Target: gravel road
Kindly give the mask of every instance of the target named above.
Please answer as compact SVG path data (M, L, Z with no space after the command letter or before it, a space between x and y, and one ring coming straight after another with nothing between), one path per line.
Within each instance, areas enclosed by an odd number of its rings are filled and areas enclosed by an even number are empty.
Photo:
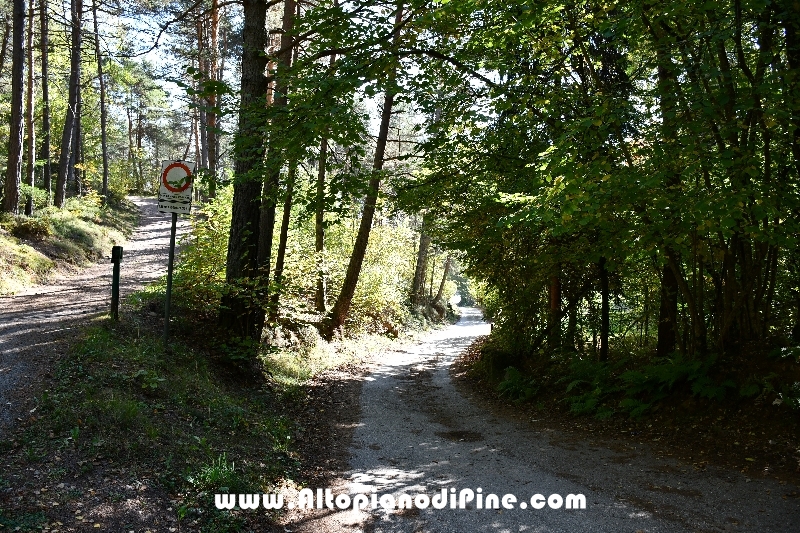
M312 513L291 525L307 531L431 532L534 532L688 532L693 531L800 532L800 500L790 494L798 488L768 479L749 479L740 472L711 468L700 470L667 457L659 457L645 445L629 441L603 444L575 440L557 432L536 430L525 420L494 414L457 390L450 380L449 365L478 336L490 332L477 310L467 309L461 321L407 351L386 354L364 384L360 402L362 414L351 444L351 468L335 491L356 494L437 494L443 490L482 489L483 496L513 494L527 509L477 509L475 499L464 510L447 508L388 512L380 508L363 514L350 511ZM549 495L583 494L586 498L586 510L531 509L530 499L534 494Z
M36 286L9 297L0 297L0 441L15 419L35 416L35 396L39 391L42 380L48 376L55 363L65 352L71 340L91 321L109 312L110 307L112 266L108 249L108 258L77 273L56 277L47 285ZM124 256L121 268L121 298L165 274L167 265L171 216L157 211L156 198L130 197L140 210L140 223L129 241L124 244ZM188 220L179 218L178 232L183 233L188 226Z

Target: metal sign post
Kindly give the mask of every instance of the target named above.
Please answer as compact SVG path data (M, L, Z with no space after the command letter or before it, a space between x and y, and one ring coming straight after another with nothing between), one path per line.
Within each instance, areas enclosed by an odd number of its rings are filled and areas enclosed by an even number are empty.
M194 163L179 161L163 161L159 191L158 206L160 212L171 213L172 217L165 305L164 328L163 340L166 347L168 341L171 297L177 220L179 212L189 214L191 210L192 194L192 178Z

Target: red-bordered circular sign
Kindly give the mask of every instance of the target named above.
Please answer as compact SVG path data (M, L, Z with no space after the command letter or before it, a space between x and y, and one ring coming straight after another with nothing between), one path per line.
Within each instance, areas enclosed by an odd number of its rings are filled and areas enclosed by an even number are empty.
M191 185L191 171L186 165L181 162L176 162L169 165L162 173L162 183L167 190L174 193L178 193L186 191ZM185 178L189 178L186 182L177 187L173 187L168 180L170 174L173 174L173 184L177 178L179 184Z

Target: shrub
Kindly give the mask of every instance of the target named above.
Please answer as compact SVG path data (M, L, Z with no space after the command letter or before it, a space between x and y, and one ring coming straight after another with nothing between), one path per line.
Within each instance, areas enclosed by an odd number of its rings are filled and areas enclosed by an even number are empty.
M18 238L34 241L41 241L53 234L53 229L49 217L32 217L20 216L15 218L13 225L11 229L11 234Z

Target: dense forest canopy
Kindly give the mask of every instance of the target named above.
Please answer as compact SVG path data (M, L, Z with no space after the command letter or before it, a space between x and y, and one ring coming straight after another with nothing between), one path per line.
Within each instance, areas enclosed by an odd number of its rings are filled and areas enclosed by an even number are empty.
M4 170L4 211L22 215L96 188L109 202L132 191L152 192L159 159L195 159L201 172L197 198L206 206L185 260L184 284L231 335L261 339L263 326L303 307L326 337L368 315L387 332L413 314L440 318L457 282L464 299L476 295L495 326L493 337L502 349L528 359L567 351L607 361L610 352L643 351L662 357L677 352L694 359L800 338L799 180L800 176L800 9L795 1L536 2L380 0L119 2L76 0L66 2L0 1L0 114L0 165Z

